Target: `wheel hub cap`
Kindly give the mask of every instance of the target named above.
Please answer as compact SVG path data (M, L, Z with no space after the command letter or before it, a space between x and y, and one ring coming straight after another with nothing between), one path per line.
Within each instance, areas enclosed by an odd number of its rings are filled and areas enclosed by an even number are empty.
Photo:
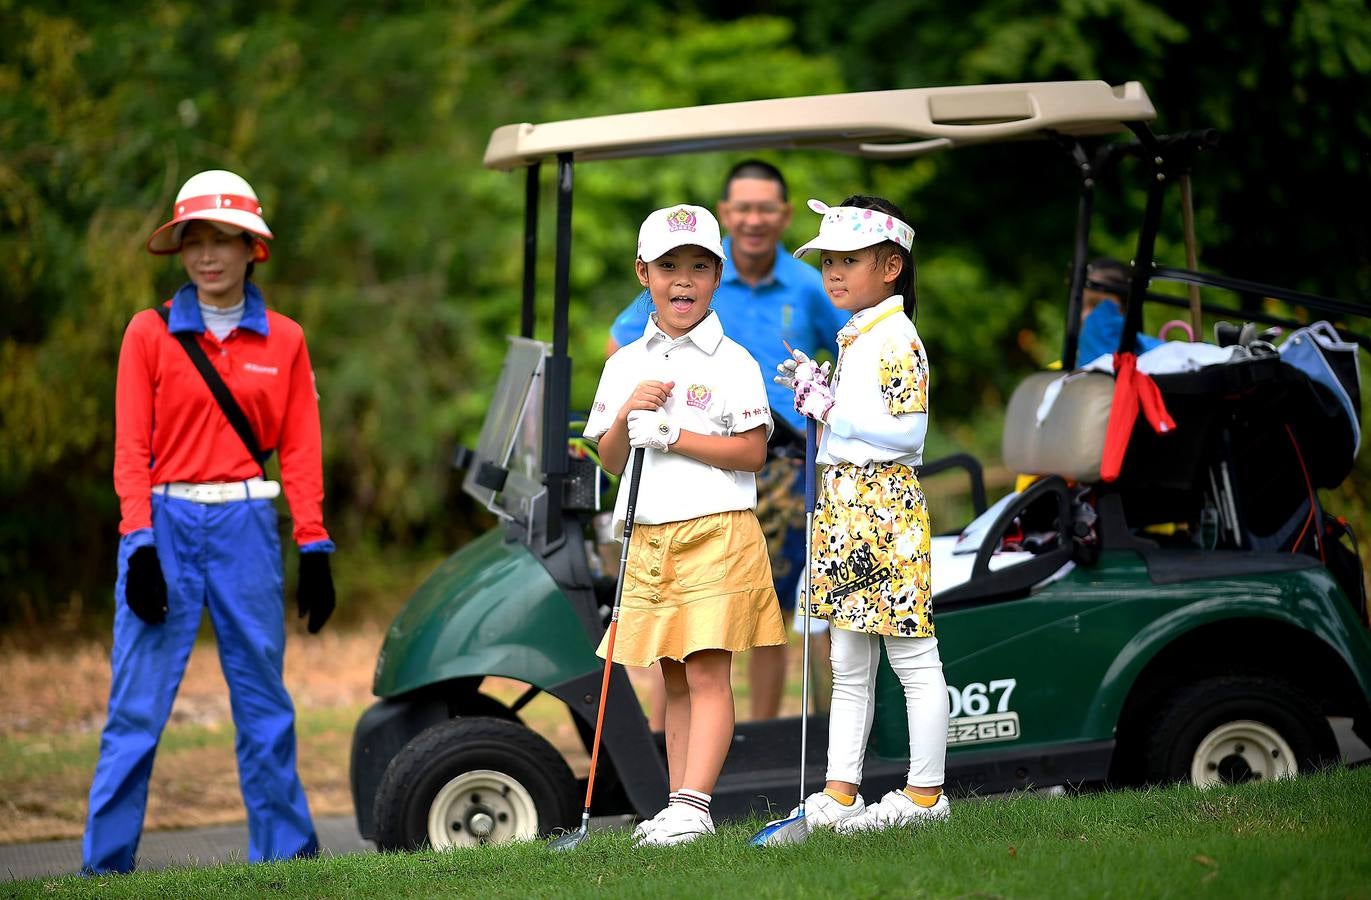
M427 825L428 842L435 850L458 846L470 846L536 837L539 832L538 809L527 789L513 776L496 770L480 769L462 773L453 778L437 792L430 804Z
M1219 725L1201 740L1193 757L1190 774L1192 783L1200 787L1292 777L1298 773L1299 762L1289 744L1277 730L1266 723L1250 720L1236 720Z

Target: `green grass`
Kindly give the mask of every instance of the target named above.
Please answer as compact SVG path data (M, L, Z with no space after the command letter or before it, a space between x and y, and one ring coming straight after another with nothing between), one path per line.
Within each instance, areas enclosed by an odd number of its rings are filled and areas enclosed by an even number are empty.
M0 885L3 897L204 897L552 897L1054 897L1371 897L1371 766L1282 782L1205 791L1177 788L1066 797L1024 796L956 802L951 823L847 839L820 832L803 845L757 850L745 844L757 823L728 826L717 837L679 848L633 850L626 832L595 834L573 853L554 856L540 842L444 853L362 855L264 865L169 871L93 879L62 878Z

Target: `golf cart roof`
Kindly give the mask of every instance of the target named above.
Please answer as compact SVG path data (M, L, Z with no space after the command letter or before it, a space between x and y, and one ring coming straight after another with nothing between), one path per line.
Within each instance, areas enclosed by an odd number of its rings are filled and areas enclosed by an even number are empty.
M493 131L484 156L485 167L509 170L567 153L576 161L623 158L694 152L791 148L827 149L872 158L904 158L960 146L1032 137L1048 130L1074 136L1102 135L1122 130L1127 122L1147 122L1156 113L1141 83L1131 81L1115 88L1102 80L991 85L934 87L749 101L584 118L539 124L521 123L502 126Z

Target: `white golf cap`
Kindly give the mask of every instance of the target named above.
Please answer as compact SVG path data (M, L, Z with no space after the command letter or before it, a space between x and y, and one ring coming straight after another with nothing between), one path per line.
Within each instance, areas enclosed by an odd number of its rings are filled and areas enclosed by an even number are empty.
M908 251L912 251L914 231L906 222L878 210L847 206L830 207L817 199L810 199L807 204L811 210L822 215L819 234L796 250L793 255L797 258L812 250L846 251L867 248L888 240L894 242Z
M700 246L723 260L724 254L718 221L709 210L698 206L682 204L656 210L647 216L640 227L637 252L638 259L649 262L678 247L690 245Z
M255 192L247 181L234 173L223 170L208 170L192 176L181 188L173 208L174 216L153 232L147 243L148 250L155 254L169 254L179 252L186 224L193 220L207 220L226 233L236 234L246 232L260 238L271 239L273 235L264 220L260 203ZM265 261L268 255L266 244L259 239L256 243L257 261Z

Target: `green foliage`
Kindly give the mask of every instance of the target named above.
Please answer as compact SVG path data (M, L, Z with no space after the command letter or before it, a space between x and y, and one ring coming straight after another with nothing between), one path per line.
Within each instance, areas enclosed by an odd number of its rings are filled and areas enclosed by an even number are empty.
M485 138L501 123L842 89L833 60L800 54L784 19L754 19L694 27L683 41L667 15L627 4L396 4L338 14L332 4L302 2L264 10L247 3L227 4L208 17L192 3L174 2L111 8L85 3L78 15L23 8L0 41L0 111L0 248L20 263L0 271L5 300L0 309L0 575L8 589L0 620L34 622L107 604L118 509L109 487L114 367L124 324L133 313L169 295L185 279L176 262L150 257L141 247L187 176L203 168L224 167L243 172L258 190L277 241L257 277L272 304L305 326L322 396L329 524L344 552L360 543L443 548L489 522L459 494L447 464L454 443L474 441L507 334L518 330L523 178L482 169ZM712 202L724 169L718 159L695 158L667 167L650 161L578 172L572 287L578 309L572 333L577 398L585 403L598 375L609 319L638 291L631 264L637 222L653 206L679 199ZM384 566L351 572L343 565L339 583L353 602L387 590ZM545 310L550 296L553 217L544 209L539 290ZM835 184L852 180L853 162L836 159L814 169Z
M281 4L219 3L213 15L186 1L39 5L4 0L0 48L0 250L12 264L0 268L0 579L7 585L0 622L88 616L109 603L117 506L110 488L113 372L124 323L184 280L176 262L146 255L143 244L187 176L210 166L240 170L258 190L278 240L257 277L272 304L307 328L324 418L327 518L341 546L340 587L358 604L392 591L381 551L349 573L348 548L394 548L402 560L442 551L489 522L458 491L446 463L454 444L473 442L506 334L517 330L523 178L481 168L485 140L497 125L767 97L938 84L1082 77L1143 81L1159 109L1159 130L1220 127L1226 146L1196 169L1201 266L1357 300L1371 290L1371 231L1362 212L1371 124L1362 96L1371 66L1371 21L1359 0L1301 0L1260 6L1109 0L956 4L923 0L870 0L856 16L845 6L778 1L761 17L733 4L696 3L691 14L621 0L426 4L411 0L361 7L302 0ZM1057 358L1074 212L1074 175L1062 154L1046 144L1016 144L892 165L819 154L770 155L787 171L799 211L787 239L793 246L813 230L803 199L875 191L904 205L918 232L921 325L934 362L935 408L950 448L994 449L995 410L1026 368ZM647 209L678 200L712 203L733 153L581 166L576 171L572 297L573 406L592 395L610 318L639 291L630 266L635 229ZM1129 257L1140 192L1102 185L1094 251ZM552 295L552 203L542 204L538 296L545 311ZM1180 264L1180 225L1171 196L1157 258ZM543 198L552 194L552 166L543 167Z

